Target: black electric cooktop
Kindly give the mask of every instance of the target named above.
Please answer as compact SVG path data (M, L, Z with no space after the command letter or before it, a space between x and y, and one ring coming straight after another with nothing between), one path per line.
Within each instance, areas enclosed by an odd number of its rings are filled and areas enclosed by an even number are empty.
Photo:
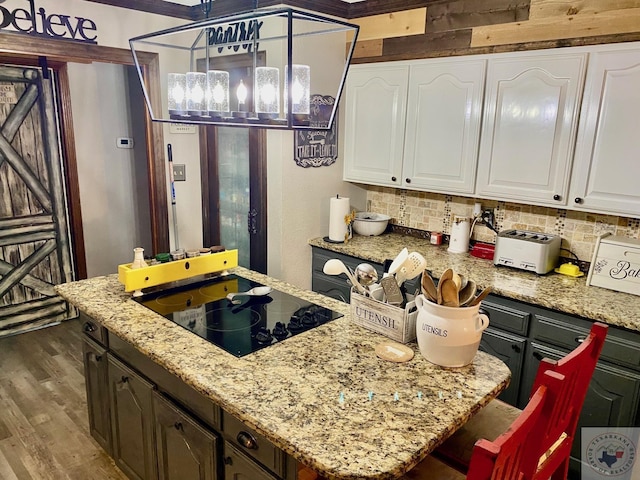
M261 297L240 296L235 299L242 302L236 306L226 299L228 293L246 291L262 284L234 275L227 275L162 291L147 294L135 298L139 303L208 341L236 356L241 357L333 320L342 316L342 314L282 292L273 289L269 295Z

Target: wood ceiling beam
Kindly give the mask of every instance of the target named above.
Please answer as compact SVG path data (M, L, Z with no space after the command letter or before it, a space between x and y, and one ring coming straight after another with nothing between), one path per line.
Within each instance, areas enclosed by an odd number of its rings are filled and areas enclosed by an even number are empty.
M340 0L258 0L258 7L267 7L285 4L292 7L305 9L328 15L349 19L394 12L422 7L442 1L440 0L369 0L353 3L347 3ZM186 6L162 0L85 0L92 2L146 12L189 20L197 20L205 18L200 5ZM225 16L254 9L256 4L255 0L214 0L209 17Z

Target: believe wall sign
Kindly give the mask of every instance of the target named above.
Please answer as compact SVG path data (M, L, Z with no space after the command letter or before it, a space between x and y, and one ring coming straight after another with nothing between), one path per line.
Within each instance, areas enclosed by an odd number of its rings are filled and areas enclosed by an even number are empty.
M56 39L65 39L88 43L96 44L97 34L95 33L97 29L95 22L85 18L47 12L44 7L36 8L35 0L25 0L28 8L17 8L10 10L0 4L0 30L9 30L24 34L45 36Z

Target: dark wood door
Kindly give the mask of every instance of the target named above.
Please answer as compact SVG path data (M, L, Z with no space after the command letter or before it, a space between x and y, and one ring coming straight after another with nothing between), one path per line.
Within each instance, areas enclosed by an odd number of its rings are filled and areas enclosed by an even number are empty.
M149 480L157 478L157 471L153 423L153 416L152 395L153 385L110 355L108 355L108 368L111 409L113 457L117 466L132 480Z
M106 349L88 338L83 338L83 345L84 369L87 402L89 417L89 427L92 437L112 456L110 407L108 391L108 381L107 358Z
M199 480L216 480L218 476L217 436L204 428L184 412L157 392L153 392L153 398L158 465L158 475L160 480L180 480L184 479Z
M53 285L74 280L69 230L67 204L66 200L53 86L54 80L53 71L27 67L2 65L0 69L0 336L38 328L77 316L76 311L54 293Z

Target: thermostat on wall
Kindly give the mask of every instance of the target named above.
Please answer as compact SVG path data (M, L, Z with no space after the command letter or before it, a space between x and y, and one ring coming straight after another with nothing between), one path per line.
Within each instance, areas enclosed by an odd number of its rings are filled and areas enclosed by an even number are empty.
M117 148L128 149L132 149L134 145L134 142L133 138L125 137L120 137L118 138L117 139Z

